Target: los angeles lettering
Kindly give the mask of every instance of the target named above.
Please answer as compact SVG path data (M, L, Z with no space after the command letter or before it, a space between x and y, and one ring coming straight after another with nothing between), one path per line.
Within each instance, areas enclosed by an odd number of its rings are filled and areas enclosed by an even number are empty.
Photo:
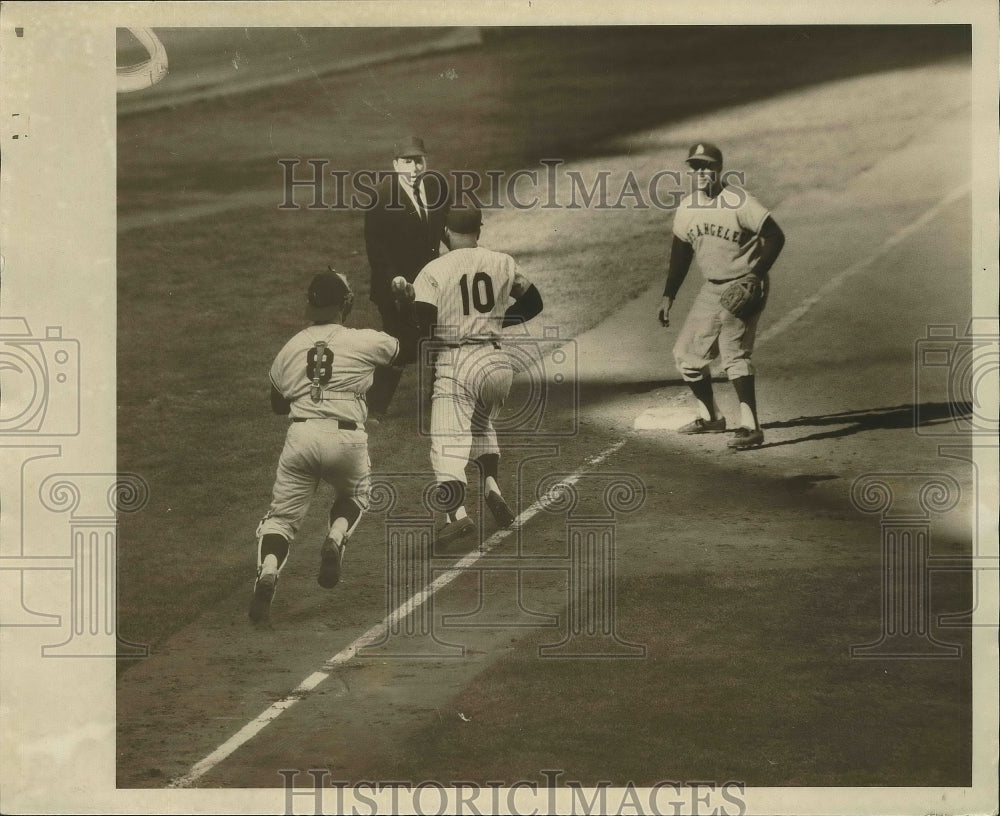
M741 243L742 234L742 230L733 231L730 227L705 222L707 223L697 224L691 227L686 233L688 242L693 243L696 238L707 236L717 237L723 240L730 240L736 243Z

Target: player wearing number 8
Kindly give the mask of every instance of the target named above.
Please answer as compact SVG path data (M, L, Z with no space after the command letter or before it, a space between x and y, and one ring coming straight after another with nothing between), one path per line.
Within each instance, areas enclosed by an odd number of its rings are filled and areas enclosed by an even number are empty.
M509 394L514 370L510 356L503 351L501 329L531 319L542 311L542 298L533 284L522 274L512 256L478 246L483 214L476 208L454 208L448 213L446 230L451 252L425 265L413 283L413 312L421 336L431 340L435 358L435 376L431 407L431 462L438 485L439 505L446 515L444 527L437 534L438 545L448 545L474 532L475 527L464 506L467 482L465 471L469 462L476 462L482 479L482 492L498 526L507 527L515 519L497 484L500 453L493 422Z
M337 585L346 542L369 505L370 465L365 427L367 409L365 397L377 367L403 364L413 360L416 344L415 332L396 338L380 331L347 328L343 323L351 309L354 295L345 277L332 271L315 276L307 292L306 316L313 323L290 339L276 356L270 371L272 411L291 418L277 470L270 508L257 529L257 575L250 607L250 619L256 623L267 623L278 577L287 560L289 549L321 480L333 486L335 496L329 511L328 534L322 547L318 582L327 589Z

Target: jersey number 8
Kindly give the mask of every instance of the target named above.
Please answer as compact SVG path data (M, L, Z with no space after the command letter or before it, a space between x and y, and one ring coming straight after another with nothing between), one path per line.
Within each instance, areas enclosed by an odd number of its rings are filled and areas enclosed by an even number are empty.
M332 365L334 358L333 352L329 349L324 341L318 341L307 352L306 376L311 382L310 396L313 402L321 402L322 394L322 385L328 383L332 377Z

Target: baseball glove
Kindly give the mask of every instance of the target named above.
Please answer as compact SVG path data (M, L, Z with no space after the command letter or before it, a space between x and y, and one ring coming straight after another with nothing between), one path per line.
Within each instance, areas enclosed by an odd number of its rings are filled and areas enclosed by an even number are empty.
M767 292L766 282L756 275L751 274L737 280L728 286L722 293L720 301L722 307L739 319L746 320L753 316L763 307Z

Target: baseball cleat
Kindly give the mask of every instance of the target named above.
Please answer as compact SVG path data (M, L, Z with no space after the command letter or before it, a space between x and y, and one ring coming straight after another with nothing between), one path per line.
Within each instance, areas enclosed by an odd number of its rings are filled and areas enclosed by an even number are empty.
M320 586L329 589L334 588L340 581L343 556L346 547L344 543L339 543L328 537L321 548L321 564L317 579Z
M502 529L509 527L515 521L515 516L499 492L493 491L489 491L486 495L485 500L493 516L498 527Z
M255 582L249 610L249 618L254 623L269 623L271 603L275 592L277 578L277 571L262 569Z
M715 420L706 420L700 417L687 424L677 429L677 433L688 435L710 433L720 433L726 431L726 421L725 417L721 417Z
M436 537L437 544L441 546L448 546L455 543L466 537L474 534L475 530L475 525L471 518L467 516L465 518L445 524L439 532Z
M727 443L729 448L736 450L744 450L759 447L763 442L764 436L762 430L740 427L735 432L735 436Z

